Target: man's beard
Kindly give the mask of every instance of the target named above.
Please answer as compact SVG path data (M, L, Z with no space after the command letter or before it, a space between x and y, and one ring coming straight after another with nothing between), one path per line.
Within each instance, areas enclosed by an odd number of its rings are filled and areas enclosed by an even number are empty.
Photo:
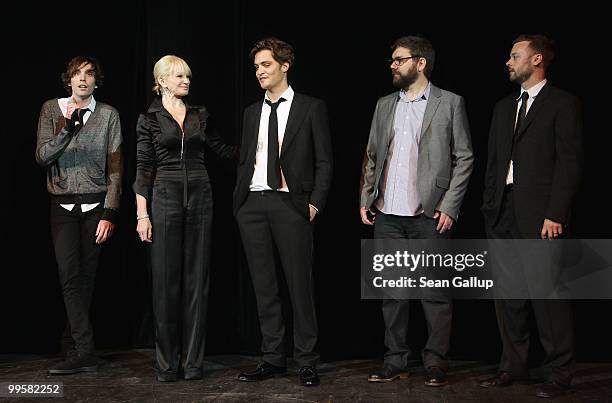
M416 81L418 77L418 72L417 74L416 68L410 70L404 75L398 72L397 71L398 76L393 75L393 85L397 88L402 89L406 89Z
M514 75L510 74L509 78L511 82L515 83L520 85L526 81L530 78L533 72L533 70L528 70L521 73L518 73L515 69L514 74Z

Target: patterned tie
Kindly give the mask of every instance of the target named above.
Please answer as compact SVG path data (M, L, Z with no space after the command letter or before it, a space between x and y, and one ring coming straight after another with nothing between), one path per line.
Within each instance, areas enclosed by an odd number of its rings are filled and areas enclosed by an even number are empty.
M285 101L284 97L274 103L267 99L265 101L271 108L268 125L268 146L267 155L268 159L267 170L267 178L268 186L275 190L279 189L281 186L281 173L279 155L278 130L278 125L277 108L281 102Z

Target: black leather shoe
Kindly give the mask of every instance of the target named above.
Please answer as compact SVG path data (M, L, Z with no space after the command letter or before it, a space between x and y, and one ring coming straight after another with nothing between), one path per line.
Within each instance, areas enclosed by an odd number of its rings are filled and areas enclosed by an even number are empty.
M405 379L409 378L410 374L406 371L399 369L389 365L384 365L382 369L379 371L369 375L368 382L391 382L399 378L401 379Z
M240 373L238 377L238 381L249 382L254 382L264 380L269 378L282 376L286 375L286 368L273 365L266 362L262 362L257 366L255 370L248 372Z
M316 369L310 366L305 366L300 368L299 373L300 382L302 386L317 386L321 383Z
M561 396L566 394L571 390L570 386L562 385L555 382L548 382L539 386L536 393L536 397L545 398L553 398Z
M502 371L490 378L484 380L479 383L479 386L485 388L490 388L507 387L513 385L513 377L507 372Z
M440 368L441 367L433 366L427 368L427 372L425 382L424 382L426 386L435 387L439 387L447 385L448 383L447 377L445 371Z
M48 372L51 375L62 375L73 374L81 372L95 372L98 368L97 360L93 356L88 354L84 355L79 355L78 353L69 355L66 359L57 365L49 369Z

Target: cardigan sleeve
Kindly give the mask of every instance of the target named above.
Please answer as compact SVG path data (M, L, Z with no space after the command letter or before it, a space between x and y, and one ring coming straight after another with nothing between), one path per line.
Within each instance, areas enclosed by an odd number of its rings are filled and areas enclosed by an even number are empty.
M38 164L45 167L57 160L62 155L72 138L72 134L63 127L55 136L55 126L52 114L50 110L51 102L57 102L53 100L46 102L42 107L39 117L37 135L37 140L35 157ZM58 122L58 126L65 122L65 118L62 116Z
M108 129L107 164L107 191L104 206L104 212L102 218L111 222L115 221L119 209L122 190L123 166L122 141L121 127L119 115L117 111L113 110L110 116Z

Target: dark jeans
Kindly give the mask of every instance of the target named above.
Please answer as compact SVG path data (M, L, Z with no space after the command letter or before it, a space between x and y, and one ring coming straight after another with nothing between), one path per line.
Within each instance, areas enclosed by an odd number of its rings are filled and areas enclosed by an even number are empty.
M450 336L452 316L452 300L438 296L430 298L423 298L421 302L423 307L429 335L425 347L422 352L422 358L425 367L437 366L444 369L448 368L447 355L450 345ZM386 364L402 369L408 365L408 361L411 351L407 344L407 339L409 320L409 300L382 299L382 309L386 328L385 341L387 348L384 359ZM447 231L441 234L435 230L438 221L421 214L417 216L400 216L378 213L376 217L374 232L374 237L378 239L446 239L451 234Z
M543 367L546 376L551 380L564 385L570 385L575 369L573 320L571 306L568 301L558 300L500 299L495 301L495 307L503 348L499 370L507 372L517 378L528 377L527 363L530 340L529 320L530 306L533 309L540 339L545 352ZM516 222L512 190L509 186L505 191L499 218L493 227L487 227L487 237L495 239L521 239ZM516 267L516 275L520 275L523 267ZM517 258L517 266L521 260ZM505 261L511 260L507 256ZM517 257L520 251L516 251Z
M93 332L89 317L89 310L92 298L97 267L101 246L95 243L95 233L103 211L102 204L87 212L82 212L79 206L75 206L72 211L66 210L57 203L51 202L50 220L52 236L58 268L60 284L62 289L70 331L76 350L81 354L90 354L94 351Z
M239 209L236 217L238 222L255 292L262 335L262 349L264 361L277 366L286 366L286 356L284 342L285 329L282 313L276 269L274 247L278 250L286 280L293 310L294 335L294 360L301 366L316 366L319 356L314 350L318 337L318 330L313 292L312 259L313 244L312 225L307 218L296 210L288 193L271 192L250 192L243 206Z

